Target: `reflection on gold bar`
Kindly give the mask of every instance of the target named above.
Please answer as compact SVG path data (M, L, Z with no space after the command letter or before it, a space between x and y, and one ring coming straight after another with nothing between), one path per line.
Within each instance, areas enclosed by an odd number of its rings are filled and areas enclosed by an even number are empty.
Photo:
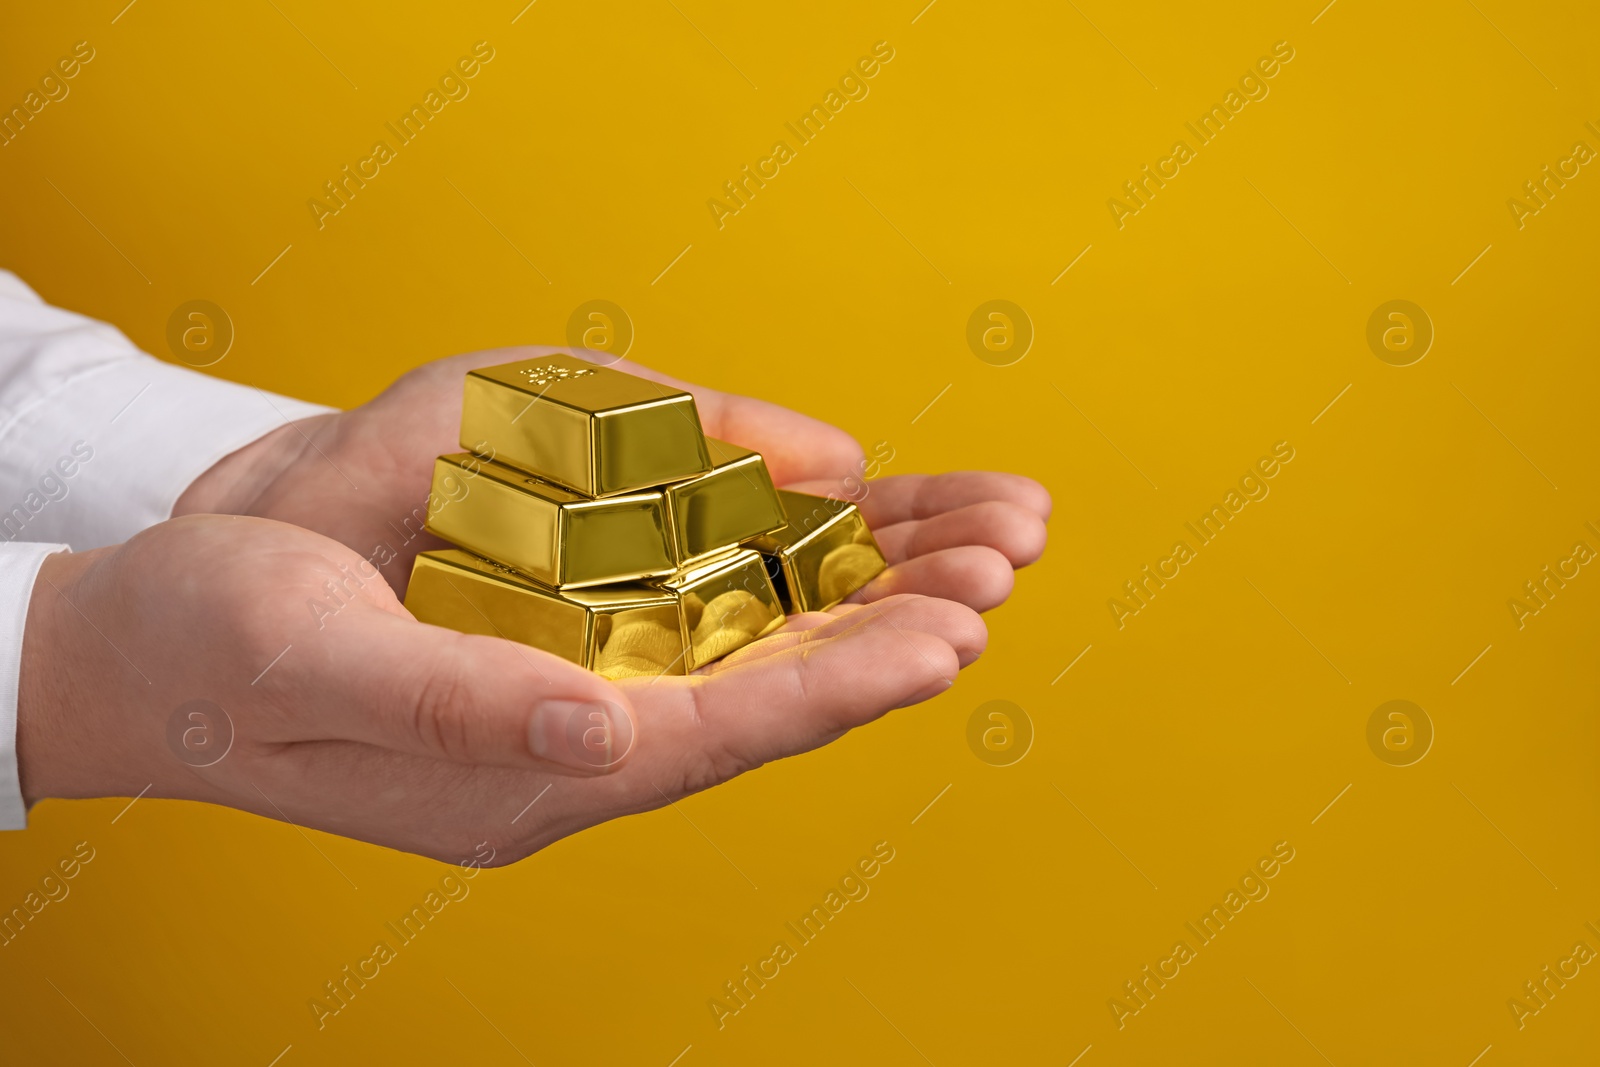
M760 554L740 549L687 569L657 584L681 599L681 622L686 648L687 669L692 671L767 634L782 624L785 615Z
M498 564L455 549L421 553L415 561L405 605L420 621L462 632L502 637L539 648L611 678L686 673L680 600L676 593L640 583L558 591L546 588Z
M784 607L794 613L825 610L851 595L886 568L885 560L858 509L852 503L779 489L778 493L789 523L777 532L753 539L749 545L762 553L772 564L769 569L778 583Z
M469 372L466 379L461 432L462 448L488 448L496 459L587 496L603 497L701 475L711 469L695 403L688 393L565 355L553 355Z
M503 464L460 453L437 458L432 488L437 510L430 508L429 531L474 553L494 559L549 586L572 587L666 575L675 569L668 548L663 495L654 491L592 499L532 477Z
M680 568L704 556L723 551L753 537L779 529L786 520L769 472L760 454L730 443L706 438L713 469L708 474L664 487L670 520L675 562Z

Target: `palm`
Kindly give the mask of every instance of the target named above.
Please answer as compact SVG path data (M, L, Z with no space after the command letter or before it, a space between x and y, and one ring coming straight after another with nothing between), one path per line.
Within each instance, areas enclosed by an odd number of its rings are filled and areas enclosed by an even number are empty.
M873 482L863 498L859 481L861 450L844 431L772 404L683 383L624 361L616 368L692 391L707 433L761 451L777 484L809 492L856 498L891 567L852 599L871 602L896 593L917 593L953 600L980 611L999 605L1011 591L1013 568L1033 562L1043 550L1051 499L1037 482L1015 475L987 472L891 476ZM307 425L300 457L262 491L249 513L291 522L334 538L379 565L390 585L403 594L415 553L442 544L420 531L435 455L457 450L463 376L470 369L567 350L544 346L478 352L437 361L407 374L372 402L345 414Z

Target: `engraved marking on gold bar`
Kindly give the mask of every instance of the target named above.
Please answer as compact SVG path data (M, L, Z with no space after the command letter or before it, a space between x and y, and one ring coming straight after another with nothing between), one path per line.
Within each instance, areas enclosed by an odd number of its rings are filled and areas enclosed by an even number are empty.
M588 496L608 496L700 475L711 467L693 398L688 393L569 356L558 354L469 372L465 385L461 437L464 446L486 440L498 460ZM529 413L529 407L540 400L537 410Z

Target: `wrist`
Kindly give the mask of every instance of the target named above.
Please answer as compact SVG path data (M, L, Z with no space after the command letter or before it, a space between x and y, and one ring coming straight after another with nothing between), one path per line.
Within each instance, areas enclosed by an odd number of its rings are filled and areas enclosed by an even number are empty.
M111 548L81 553L62 552L47 557L39 570L29 602L23 634L18 685L16 750L22 794L28 806L47 797L118 796L127 766L115 757L120 744L96 723L96 717L115 705L95 689L107 666L94 661L96 651L88 642L101 641L75 607L80 581Z
M191 514L249 514L252 505L270 484L301 458L324 425L338 416L330 412L287 423L225 456L196 479L180 496L173 509L173 517Z

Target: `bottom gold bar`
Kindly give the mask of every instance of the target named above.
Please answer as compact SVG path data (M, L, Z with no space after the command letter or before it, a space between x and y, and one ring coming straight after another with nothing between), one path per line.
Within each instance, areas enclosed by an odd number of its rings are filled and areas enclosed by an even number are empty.
M887 567L884 557L859 510L849 502L778 489L788 521L782 529L746 542L766 558L786 611L796 613L827 610L861 588Z
M503 566L457 549L421 553L416 559L405 604L420 621L468 633L502 637L538 648L612 678L685 672L678 598L669 592L636 583L561 591L545 587Z
M777 628L785 615L759 554L743 549L679 573L657 584L632 583L564 590L548 588L508 568L457 549L421 553L416 559L405 604L418 620L463 632L503 637L544 650L613 679L664 674L681 675L705 665Z

